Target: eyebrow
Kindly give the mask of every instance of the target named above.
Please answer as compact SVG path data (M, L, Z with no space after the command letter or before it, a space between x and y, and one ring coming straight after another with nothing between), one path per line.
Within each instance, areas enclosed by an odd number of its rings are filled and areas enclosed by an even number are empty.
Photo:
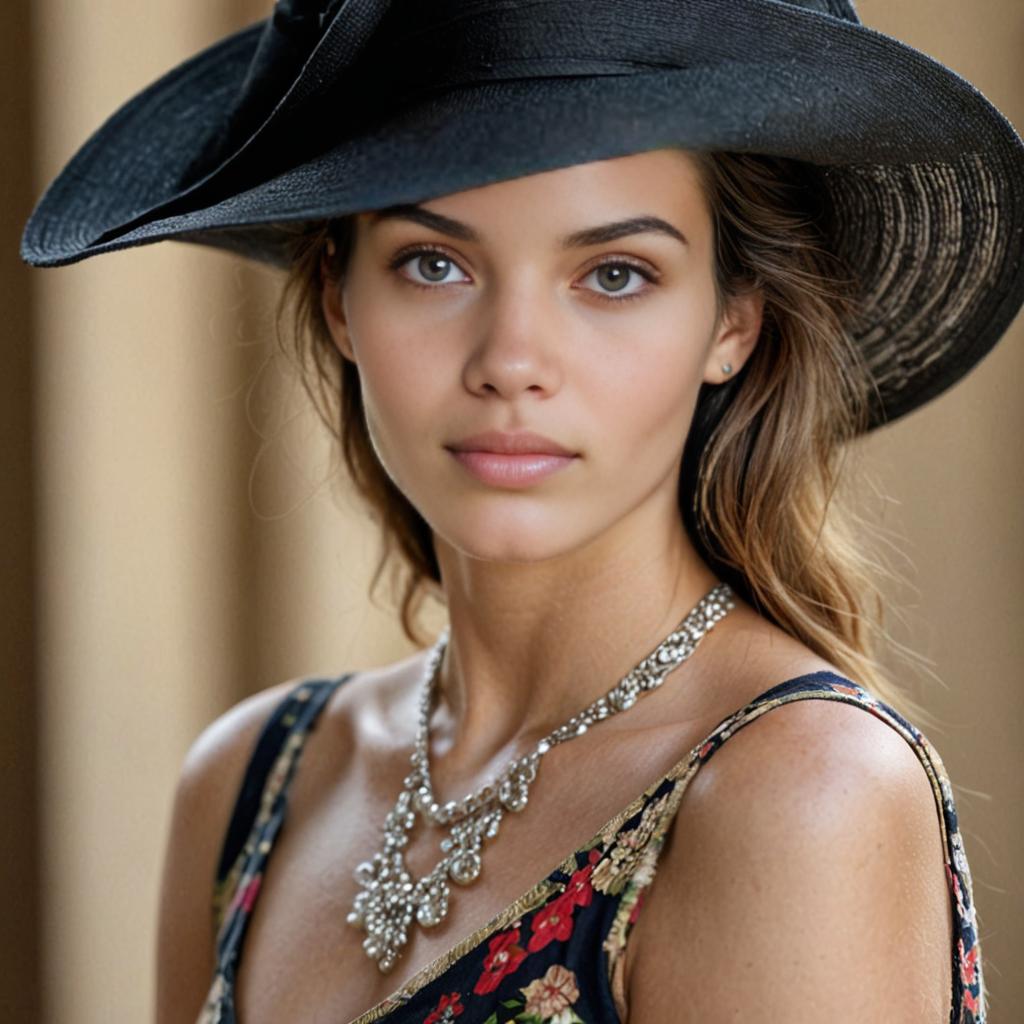
M566 249L600 245L623 237L644 233L659 233L675 239L685 245L689 244L685 235L664 219L651 215L641 215L580 230L562 237L559 241L561 248ZM464 241L479 243L481 238L476 231L465 223L429 210L415 204L400 204L373 211L371 218L372 226L387 220L408 220Z

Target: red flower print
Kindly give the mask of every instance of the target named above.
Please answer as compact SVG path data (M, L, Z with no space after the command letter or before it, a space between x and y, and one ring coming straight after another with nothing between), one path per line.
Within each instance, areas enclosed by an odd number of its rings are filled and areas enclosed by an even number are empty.
M703 759L714 745L713 740L709 740L704 743L698 752L698 758Z
M574 905L585 906L592 902L593 890L590 881L590 876L593 872L596 861L600 859L600 852L591 850L590 861L586 866L575 871L567 885L563 896L571 897L571 901Z
M449 1021L464 1012L465 1008L460 1002L460 993L456 992L447 995L442 995L436 1008L425 1019L423 1024L440 1024L440 1022Z
M966 909L963 898L963 893L959 878L955 873L953 876L953 886L957 908L961 917L966 916Z
M251 910L260 887L262 874L256 874L245 887L242 893L240 902L244 912L249 913Z
M232 913L241 906L244 913L249 913L256 901L256 895L259 891L259 886L263 874L255 874L248 882L244 877L240 882L238 889L234 890L234 895L225 915Z
M493 991L507 974L513 973L527 954L525 950L515 944L519 938L519 929L515 928L490 939L489 951L484 960L484 970L474 986L474 993L482 995Z
M966 1007L973 1015L977 1015L980 1008L979 1000L975 998L972 992L968 989L966 989L963 994L963 1000Z
M975 943L966 955L962 937L958 941L961 980L965 986L969 986L975 983L976 979L976 965L978 953L978 947Z
M572 892L567 890L551 903L537 911L534 915L531 924L534 933L527 945L529 952L536 952L543 948L551 941L566 941L573 931L572 911L575 905Z

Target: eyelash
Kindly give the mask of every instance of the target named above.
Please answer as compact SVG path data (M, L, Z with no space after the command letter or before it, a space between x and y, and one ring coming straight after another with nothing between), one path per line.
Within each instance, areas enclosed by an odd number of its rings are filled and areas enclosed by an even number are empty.
M435 246L422 245L405 248L394 256L389 264L389 269L396 271L414 256L427 254L439 255L457 265L456 259L444 250ZM587 277L595 271L608 266L626 267L636 272L651 286L656 286L658 276L642 264L626 258L619 257L600 263L587 272ZM602 300L612 303L620 303L645 296L651 288L645 287L638 291L619 296L608 293L595 292ZM436 290L444 285L427 285L405 278L407 282L423 290Z

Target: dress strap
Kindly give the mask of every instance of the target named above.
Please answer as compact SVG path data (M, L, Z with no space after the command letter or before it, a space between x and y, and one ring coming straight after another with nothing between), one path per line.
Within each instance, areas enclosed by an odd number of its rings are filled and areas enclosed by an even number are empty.
M262 875L262 867L284 820L288 790L306 738L315 727L319 715L337 687L355 673L347 673L334 679L309 679L296 684L276 706L264 724L255 744L242 780L223 843L213 887L212 912L218 959L239 942Z
M655 873L657 860L687 787L695 774L732 735L773 709L798 699L835 699L864 709L896 730L912 746L929 779L935 800L943 844L946 878L954 914L954 933L952 950L953 1000L950 1022L983 1024L986 1014L986 997L971 874L965 853L951 783L939 753L922 732L895 709L850 679L825 669L791 679L772 687L727 717L671 771L652 796L645 817L651 847L638 861L638 869L629 883L604 948L609 953L608 974L616 1004L625 1009L623 955L628 937Z

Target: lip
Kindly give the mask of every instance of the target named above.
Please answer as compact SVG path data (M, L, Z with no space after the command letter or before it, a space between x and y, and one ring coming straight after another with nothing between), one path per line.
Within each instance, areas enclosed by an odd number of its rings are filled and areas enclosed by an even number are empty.
M512 454L478 450L456 450L448 448L452 455L465 469L482 482L497 486L516 489L528 487L567 467L575 461L577 456L539 453Z
M485 452L514 455L553 455L572 457L578 454L567 449L548 437L527 431L515 432L486 431L446 446L451 450L458 452Z

